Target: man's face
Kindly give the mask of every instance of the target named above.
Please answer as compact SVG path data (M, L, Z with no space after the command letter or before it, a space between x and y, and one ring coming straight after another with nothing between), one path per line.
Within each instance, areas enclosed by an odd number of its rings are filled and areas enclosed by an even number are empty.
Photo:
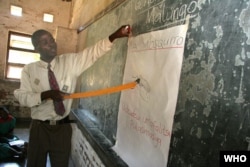
M40 54L41 58L40 56L41 60L43 60L47 62L50 62L57 54L57 45L55 41L55 40L50 33L46 33L42 35L41 35L39 39L38 38L38 43L36 47L35 48Z

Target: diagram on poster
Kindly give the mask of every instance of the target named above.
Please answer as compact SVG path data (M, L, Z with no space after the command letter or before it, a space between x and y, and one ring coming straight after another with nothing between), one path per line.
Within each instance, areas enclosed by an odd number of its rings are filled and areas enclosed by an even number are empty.
M159 31L156 31L129 38L128 47L128 52L123 82L126 83L133 80L140 79L140 83L132 91L124 91L121 94L118 118L117 139L115 146L113 148L122 159L131 167L150 167L154 166L161 167L165 167L167 163L172 127L173 119L175 111L178 93L180 76L186 35L188 25L186 24Z

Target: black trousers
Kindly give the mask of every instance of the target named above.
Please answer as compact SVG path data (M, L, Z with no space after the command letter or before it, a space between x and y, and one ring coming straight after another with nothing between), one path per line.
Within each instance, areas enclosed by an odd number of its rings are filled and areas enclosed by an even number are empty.
M27 160L27 167L46 167L47 157L48 154L50 159L51 165L51 167L68 167L71 149L72 126L68 123L61 124L57 125L50 125L47 123L42 122L37 120L32 120L30 131Z

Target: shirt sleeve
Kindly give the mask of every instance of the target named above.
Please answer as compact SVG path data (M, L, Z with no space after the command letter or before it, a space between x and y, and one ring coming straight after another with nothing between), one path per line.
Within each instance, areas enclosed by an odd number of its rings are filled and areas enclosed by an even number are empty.
M86 48L81 52L78 53L74 59L73 68L75 67L76 68L75 71L77 76L78 76L84 71L92 65L93 65L96 60L107 53L109 51L110 51L113 45L114 44L110 42L108 38L101 40L94 45Z
M66 55L62 57L62 62L57 62L63 66L64 67L57 70L64 71L67 69L67 75L79 76L82 72L92 65L95 61L103 55L110 50L113 44L110 42L108 38L106 38L96 43L96 44L85 49L81 52L74 54L70 56ZM15 97L19 102L21 106L34 107L41 105L43 103L41 100L41 92L35 92L32 88L34 83L32 82L30 78L30 74L33 74L35 69L36 65L28 65L24 67L22 72L20 88L14 91L14 95Z
M20 88L15 90L14 93L15 98L18 100L21 106L32 107L36 106L41 104L41 93L38 93L32 92L32 86L29 77L29 70L28 66L25 66L22 71L21 81Z

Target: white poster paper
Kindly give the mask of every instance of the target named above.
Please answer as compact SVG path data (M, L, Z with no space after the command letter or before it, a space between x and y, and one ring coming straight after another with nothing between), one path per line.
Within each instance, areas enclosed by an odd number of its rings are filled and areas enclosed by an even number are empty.
M118 118L117 139L115 146L113 148L122 159L131 167L166 167L167 163L172 127L177 100L182 62L187 28L187 24L178 26L163 30L152 32L129 38L128 47L128 52L123 83L127 83L135 80L139 78L140 82L134 89L122 92L120 102Z

